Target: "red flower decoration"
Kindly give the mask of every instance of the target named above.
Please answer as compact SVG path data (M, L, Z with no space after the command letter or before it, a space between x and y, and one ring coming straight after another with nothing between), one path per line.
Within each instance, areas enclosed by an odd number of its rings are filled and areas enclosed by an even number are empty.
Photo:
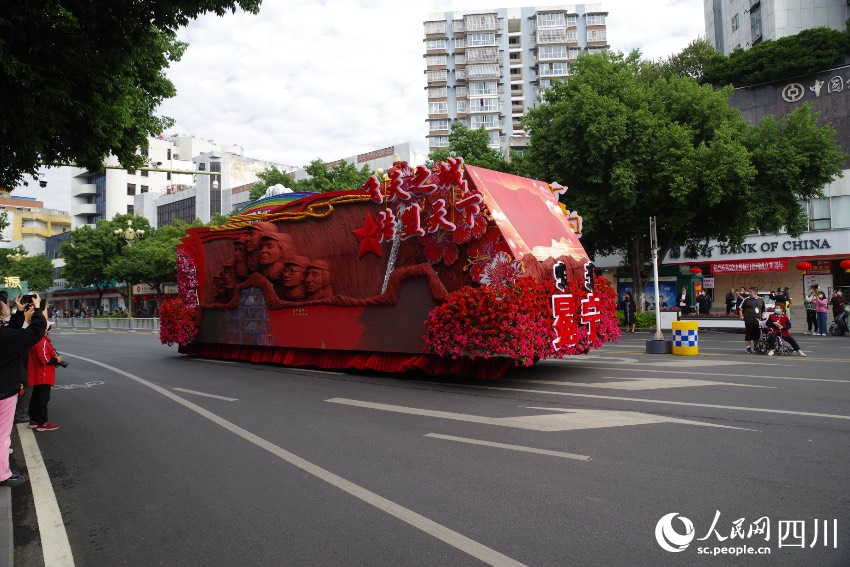
M379 227L369 212L364 220L364 224L360 227L351 231L357 238L359 242L359 257L361 258L371 252L382 258L382 252L379 240Z
M510 256L511 252L509 246L502 238L500 230L495 226L490 226L486 231L484 237L479 240L474 241L469 245L467 253L470 259L471 267L470 273L474 282L481 283L481 278L485 268L490 264L491 260L500 253L504 253Z

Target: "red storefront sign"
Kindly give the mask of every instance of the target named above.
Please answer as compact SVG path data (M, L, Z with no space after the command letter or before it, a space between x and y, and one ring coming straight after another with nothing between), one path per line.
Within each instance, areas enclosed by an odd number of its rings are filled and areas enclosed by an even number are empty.
M770 260L748 260L724 262L720 262L712 264L712 274L729 273L752 272L782 272L788 270L788 259L772 259Z

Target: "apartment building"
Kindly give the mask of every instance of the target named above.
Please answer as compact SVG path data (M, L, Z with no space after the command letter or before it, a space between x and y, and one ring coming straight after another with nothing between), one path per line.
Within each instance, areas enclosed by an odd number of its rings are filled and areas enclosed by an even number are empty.
M843 30L850 15L850 4L845 0L703 0L705 16L707 38L722 54L727 55L737 48L746 49L768 39L772 40L796 34L803 30L818 27L828 27L838 30Z
M14 196L7 191L0 191L0 214L5 213L8 225L0 234L0 240L3 248L14 248L22 245L30 255L44 254L46 250L46 240L51 236L69 231L71 227L71 218L67 211L45 208L43 202L31 197L24 197Z
M433 13L424 24L426 90L428 101L428 141L430 150L448 146L448 137L452 122L461 121L471 129L486 128L490 137L490 146L507 156L510 150L522 151L528 141L520 120L525 112L536 104L542 90L550 86L554 79L563 80L570 75L570 67L582 51L600 51L609 48L606 24L607 14L599 3L543 7L505 8Z

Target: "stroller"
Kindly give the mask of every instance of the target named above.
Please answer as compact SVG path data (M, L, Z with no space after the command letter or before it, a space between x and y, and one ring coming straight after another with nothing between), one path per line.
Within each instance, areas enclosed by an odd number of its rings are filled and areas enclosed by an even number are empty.
M829 332L832 336L844 336L846 332L850 332L850 328L848 328L848 312L846 308L836 315L832 324L830 325Z
M770 341L771 331L767 328L765 319L759 322L761 333L760 338L755 343L754 350L759 354L767 354L770 349ZM794 348L782 338L781 334L775 334L775 355L782 356L794 354Z

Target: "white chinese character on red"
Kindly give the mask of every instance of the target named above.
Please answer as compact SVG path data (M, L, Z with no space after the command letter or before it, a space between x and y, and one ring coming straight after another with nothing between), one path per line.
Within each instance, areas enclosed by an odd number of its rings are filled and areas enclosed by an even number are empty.
M363 190L368 193L373 201L377 203L383 203L383 196L380 190L380 183L376 176L371 176L367 181L362 187Z
M427 195L433 193L437 187L433 184L426 184L431 174L431 173L428 169L421 165L416 168L415 174L410 178L408 186L408 192L420 195Z
M470 227L474 226L474 216L480 212L480 206L483 200L480 194L473 194L456 202L455 207L458 211L465 215L466 224Z
M403 181L400 170L396 169L390 172L390 180L387 187L387 200L390 201L398 201L396 200L406 201L411 198L411 194L403 189Z
M400 215L400 219L402 223L403 227L401 238L403 241L413 236L423 236L427 233L420 227L421 219L421 209L419 203L415 203L403 210Z
M446 204L444 199L437 199L433 204L433 211L431 217L426 225L429 233L435 232L440 228L450 231L456 230L456 225L446 218L447 214Z
M556 338L553 339L553 347L557 350L566 346L574 346L578 341L578 326L575 321L576 307L574 297L570 294L552 295L552 312L554 319L553 327L556 332Z
M602 313L600 309L601 305L601 301L599 297L592 293L588 293L586 298L581 300L581 320L582 324L586 325L588 329L588 336L592 338L596 337L598 325L602 317Z
M378 240L380 242L388 241L392 240L395 233L396 223L395 215L391 209L387 208L379 213L376 221L378 234L379 235Z

